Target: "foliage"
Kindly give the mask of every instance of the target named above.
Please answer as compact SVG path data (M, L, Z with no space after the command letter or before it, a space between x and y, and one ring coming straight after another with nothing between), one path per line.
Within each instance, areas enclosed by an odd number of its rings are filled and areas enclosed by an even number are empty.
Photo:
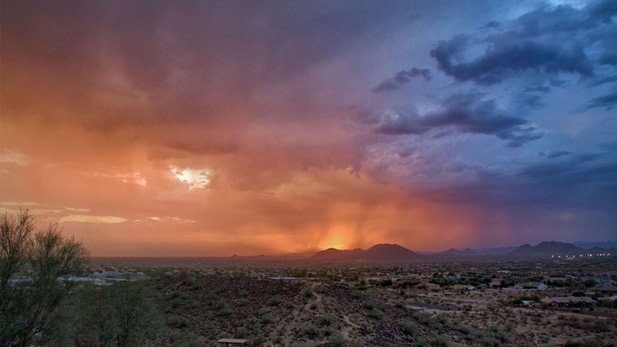
M328 342L330 346L339 347L347 346L348 342L343 335L337 332L333 334L332 334L328 340Z
M319 322L320 325L323 326L329 326L333 324L335 320L335 317L331 314L327 313L320 317Z
M412 336L416 334L417 332L417 327L413 322L407 321L405 320L400 323L400 326L401 330L404 334Z
M175 331L173 335L173 347L199 347L203 345L202 341L197 335L190 333L183 333L180 331Z
M47 331L53 323L49 320L74 286L75 282L67 281L65 277L82 273L88 255L84 247L73 239L63 236L61 230L54 224L35 231L35 218L27 211L22 211L16 216L10 216L6 213L0 217L0 298L0 346L27 346L38 343L36 339L44 339Z
M63 346L127 346L144 345L149 336L155 336L162 324L159 314L151 300L150 284L145 281L139 282L120 282L108 287L94 288L90 286L81 288L70 304L63 307L70 319L61 322L67 329L52 340L50 345ZM178 327L183 325L176 322L173 326Z
M319 329L314 325L310 323L309 323L306 328L304 333L308 338L313 339L319 337L320 333Z
M385 317L385 313L381 310L377 308L373 308L367 315L371 318L378 319L382 319Z

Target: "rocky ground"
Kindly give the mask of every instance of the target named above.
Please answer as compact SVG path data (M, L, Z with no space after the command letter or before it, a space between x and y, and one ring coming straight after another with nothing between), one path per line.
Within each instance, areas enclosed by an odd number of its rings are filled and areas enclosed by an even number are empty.
M513 323L475 324L458 313L426 313L406 307L405 301L392 299L397 293L392 289L370 289L358 288L338 283L327 284L308 281L289 282L267 279L258 279L241 275L236 276L205 274L193 270L164 275L155 281L157 289L156 303L169 329L157 337L156 344L183 346L215 345L219 338L245 338L254 346L394 346L411 345L426 346L471 345L497 346L506 345L521 346L539 344ZM391 295L383 295L384 291L390 291Z

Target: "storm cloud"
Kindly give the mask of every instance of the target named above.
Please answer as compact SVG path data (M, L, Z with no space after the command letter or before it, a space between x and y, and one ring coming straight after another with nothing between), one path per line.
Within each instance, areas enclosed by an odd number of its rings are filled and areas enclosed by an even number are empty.
M7 1L2 2L1 20L0 187L0 212L31 206L44 222L60 222L97 255L217 255L300 252L331 246L333 239L345 239L344 247L366 247L377 242L396 242L416 250L474 246L501 246L553 239L557 240L602 239L615 232L615 176L616 90L617 5L612 1L592 1L583 6L554 5L555 1L479 0L470 2L326 1L301 2L218 1Z
M543 133L541 129L524 119L512 116L503 111L498 109L494 100L483 100L482 95L474 94L459 94L448 97L442 104L444 111L431 113L421 116L415 113L398 113L386 115L381 124L374 130L378 133L390 135L413 134L423 134L431 130L448 127L452 127L460 133L492 135L507 141L509 146L517 147L529 141L536 140L542 137Z
M413 68L409 70L403 70L397 73L393 78L387 79L380 83L379 85L371 90L378 93L386 92L398 89L402 86L409 83L411 79L416 77L421 76L427 81L431 80L431 74L429 69Z

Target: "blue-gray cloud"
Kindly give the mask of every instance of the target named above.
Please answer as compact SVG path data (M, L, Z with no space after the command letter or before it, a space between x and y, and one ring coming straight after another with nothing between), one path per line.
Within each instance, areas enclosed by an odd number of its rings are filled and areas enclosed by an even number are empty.
M409 83L411 80L413 78L421 76L427 81L431 79L432 77L429 69L412 68L409 70L403 70L399 72L392 78L387 79L381 82L379 85L372 89L373 92L381 93L390 91L398 89L402 86Z
M543 6L536 10L529 11L513 21L500 24L501 31L487 35L458 34L447 40L440 40L430 53L440 71L460 82L471 82L479 86L488 86L501 83L511 78L522 78L526 76L570 74L589 80L591 86L615 82L613 77L617 72L614 68L617 64L617 25L613 19L617 13L615 2L599 0L579 9L568 6L559 6L555 7ZM592 106L603 106L604 99L592 101Z
M593 74L592 64L582 48L577 46L565 47L558 45L542 44L532 41L526 41L503 45L493 46L481 56L473 60L466 62L460 59L467 49L470 41L463 36L447 41L442 41L431 51L431 55L437 62L440 70L459 81L472 81L481 85L489 85L501 82L505 79L516 76L522 72L542 72L552 74L556 74L561 72L576 73L582 76L589 76Z
M560 157L569 155L571 153L568 151L561 150L559 151L554 151L547 154L546 157L551 159L554 158L558 158Z
M412 134L416 135L426 133L430 130L447 127L452 127L461 133L493 135L503 140L507 140L509 146L517 147L527 142L541 138L544 132L525 119L513 116L502 110L498 109L494 100L482 100L483 95L475 93L467 94L455 94L443 101L443 111L431 113L421 116L412 111L398 113L385 116L381 124L374 130L378 133L392 135Z
M617 106L617 92L613 92L608 94L592 99L589 105L590 108L599 107L604 107L608 109L612 109L613 107Z

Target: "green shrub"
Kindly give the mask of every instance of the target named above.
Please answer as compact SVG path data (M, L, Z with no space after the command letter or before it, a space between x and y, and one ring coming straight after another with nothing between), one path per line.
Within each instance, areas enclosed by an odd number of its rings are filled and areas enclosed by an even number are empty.
M182 316L176 315L172 315L167 318L167 325L168 325L174 328L182 328L190 326L190 320L187 318Z
M329 326L333 324L335 320L335 317L331 314L328 313L320 317L319 322L320 325L323 326Z
M282 303L282 299L280 295L274 295L269 299L268 304L271 306L278 306Z
M372 318L381 320L382 319L385 317L385 313L382 311L376 308L373 308L368 314L369 317Z
M347 346L348 341L347 341L343 335L337 332L333 334L332 334L328 340L329 345L331 346L338 347L342 347Z
M309 323L306 328L304 332L304 335L311 339L315 339L315 338L319 337L320 333L319 329L314 325L310 323Z
M273 322L274 322L275 318L274 317L271 313L266 313L261 316L261 322L264 324L269 324Z
M412 322L408 321L404 320L406 321L401 322L400 325L401 330L404 334L412 336L416 334L417 330L417 329L416 325Z
M215 304L215 309L217 310L219 314L223 315L227 315L232 313L232 311L231 307L228 302L223 299L219 299Z
M242 326L237 329L236 334L237 338L244 338L248 336L248 329L244 326Z
M296 342L292 343L291 347L315 347L315 344L310 342Z
M428 347L431 345L423 338L419 338L413 345L413 346L420 347Z
M439 335L435 337L434 345L437 347L448 347L450 344L450 338L446 335Z
M173 342L173 347L201 347L203 344L201 340L197 335L190 333L185 334L179 331L175 331L172 336Z

